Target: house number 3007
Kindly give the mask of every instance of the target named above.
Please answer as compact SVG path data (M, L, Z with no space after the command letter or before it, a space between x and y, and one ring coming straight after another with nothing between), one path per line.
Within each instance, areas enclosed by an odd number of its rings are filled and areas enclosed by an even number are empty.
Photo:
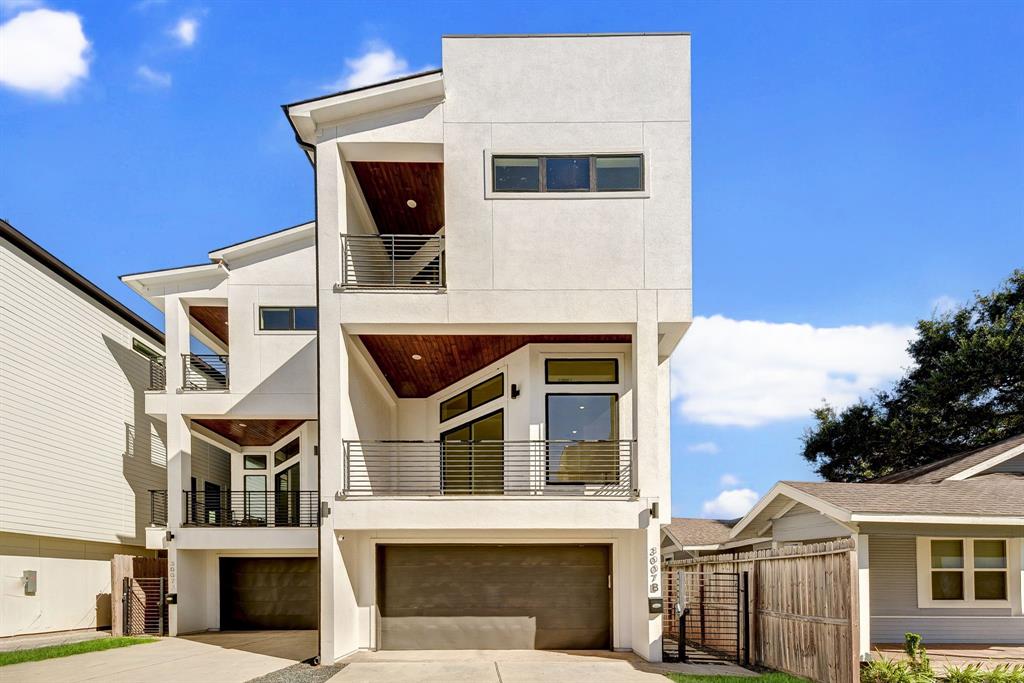
M649 577L650 581L649 590L649 595L656 596L660 593L659 578L660 571L659 566L659 562L658 549L653 547L649 549Z

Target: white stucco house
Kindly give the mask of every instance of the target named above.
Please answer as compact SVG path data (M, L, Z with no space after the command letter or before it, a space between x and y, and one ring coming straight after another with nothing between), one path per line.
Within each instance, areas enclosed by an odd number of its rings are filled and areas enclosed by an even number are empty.
M629 649L655 661L661 653L659 542L670 508L668 359L691 322L689 36L682 34L557 36L445 36L440 69L283 106L300 149L311 161L316 193L316 221L208 253L209 263L123 277L124 282L166 312L166 364L153 370L158 381L146 396L146 413L168 424L167 514L149 530L148 547L167 549L171 570L170 633L222 628L320 627L320 659L328 663L359 649L454 648ZM223 464L197 474L199 458Z
M145 414L144 394L149 378L149 358L163 355L163 334L5 220L0 220L0 637L111 626L111 558L117 554L154 555L145 548L145 530L150 518L150 489L166 487L163 423Z

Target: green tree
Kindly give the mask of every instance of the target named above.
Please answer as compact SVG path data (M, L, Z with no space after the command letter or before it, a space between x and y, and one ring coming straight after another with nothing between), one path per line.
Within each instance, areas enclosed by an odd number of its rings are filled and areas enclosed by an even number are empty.
M972 302L957 309L917 323L917 335L908 348L914 364L890 390L880 391L839 412L827 404L813 411L816 423L803 434L803 456L825 480L855 482L930 463L958 452L984 446L1024 431L1024 270L1015 270L1007 281L989 295L976 294Z

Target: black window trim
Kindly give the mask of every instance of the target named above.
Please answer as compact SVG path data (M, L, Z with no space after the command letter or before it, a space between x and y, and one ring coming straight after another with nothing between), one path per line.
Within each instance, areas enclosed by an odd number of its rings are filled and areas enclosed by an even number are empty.
M243 453L243 471L247 470L250 471L263 471L268 469L269 459L268 455L265 453ZM264 458L264 463L263 467L249 467L247 459L250 456L260 456L261 454Z
M620 416L619 405L621 397L619 392L545 392L544 396L545 422L545 438L548 444L545 455L545 486L565 486L598 485L604 484L606 482L566 481L551 481L551 456L550 449L552 440L550 434L550 405L549 398L553 396L601 396L614 397L614 409L615 429L618 433L620 426ZM581 439L575 440L584 443L606 441L597 439ZM613 441L621 441L621 438Z
M497 375L493 375L439 402L438 411L439 423L442 424L451 420L455 419L489 403L505 396L505 388L504 371L500 371ZM501 379L501 394L475 406L471 405L472 393L473 390L495 379L496 376ZM457 398L463 394L467 394L467 409L455 415L445 418L443 412L444 404Z
M315 312L317 308L315 305L260 305L258 308L258 319L259 331L274 332L316 332L318 325L318 311L316 315L317 319L317 327L309 329L296 327L296 311L299 309L313 309ZM288 310L290 319L288 328L281 329L267 328L264 324L263 312L268 309L273 310Z
M591 193L611 193L642 192L646 191L646 156L644 152L617 152L619 153L539 154L491 154L491 191L497 194L531 193L558 194ZM640 187L633 189L621 189L601 190L597 188L596 159L601 158L626 158L639 157L640 163ZM558 158L589 158L589 176L590 184L588 189L569 189L547 190L546 160ZM538 189L522 189L504 190L497 187L497 172L496 163L497 159L538 159Z
M153 349L150 346L134 336L132 338L132 350L150 361L164 359L164 355Z
M618 358L614 357L546 357L544 365L544 384L549 385L616 385L620 383L620 375ZM549 365L551 361L611 361L614 366L614 381L573 381L569 380L559 381L553 381L549 379Z

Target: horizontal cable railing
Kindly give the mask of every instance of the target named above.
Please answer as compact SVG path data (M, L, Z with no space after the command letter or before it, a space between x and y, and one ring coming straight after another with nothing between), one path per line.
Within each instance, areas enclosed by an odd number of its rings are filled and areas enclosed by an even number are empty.
M203 354L182 354L183 376L183 389L187 391L215 391L229 389L229 357L225 355Z
M422 289L438 289L445 286L444 263L444 237L436 235L369 234L365 235L341 235L342 259L342 286L356 288Z
M167 526L167 490L149 490L150 498L150 522L151 526Z
M344 443L343 494L347 496L432 496L437 495L576 496L627 497L636 496L635 442L627 440L590 441L547 440L543 441L349 441Z
M158 390L163 391L166 387L166 360L162 357L149 359L149 390Z
M217 492L184 491L184 521L185 525L220 527L316 527L319 520L318 495L316 491L236 491L229 490Z

